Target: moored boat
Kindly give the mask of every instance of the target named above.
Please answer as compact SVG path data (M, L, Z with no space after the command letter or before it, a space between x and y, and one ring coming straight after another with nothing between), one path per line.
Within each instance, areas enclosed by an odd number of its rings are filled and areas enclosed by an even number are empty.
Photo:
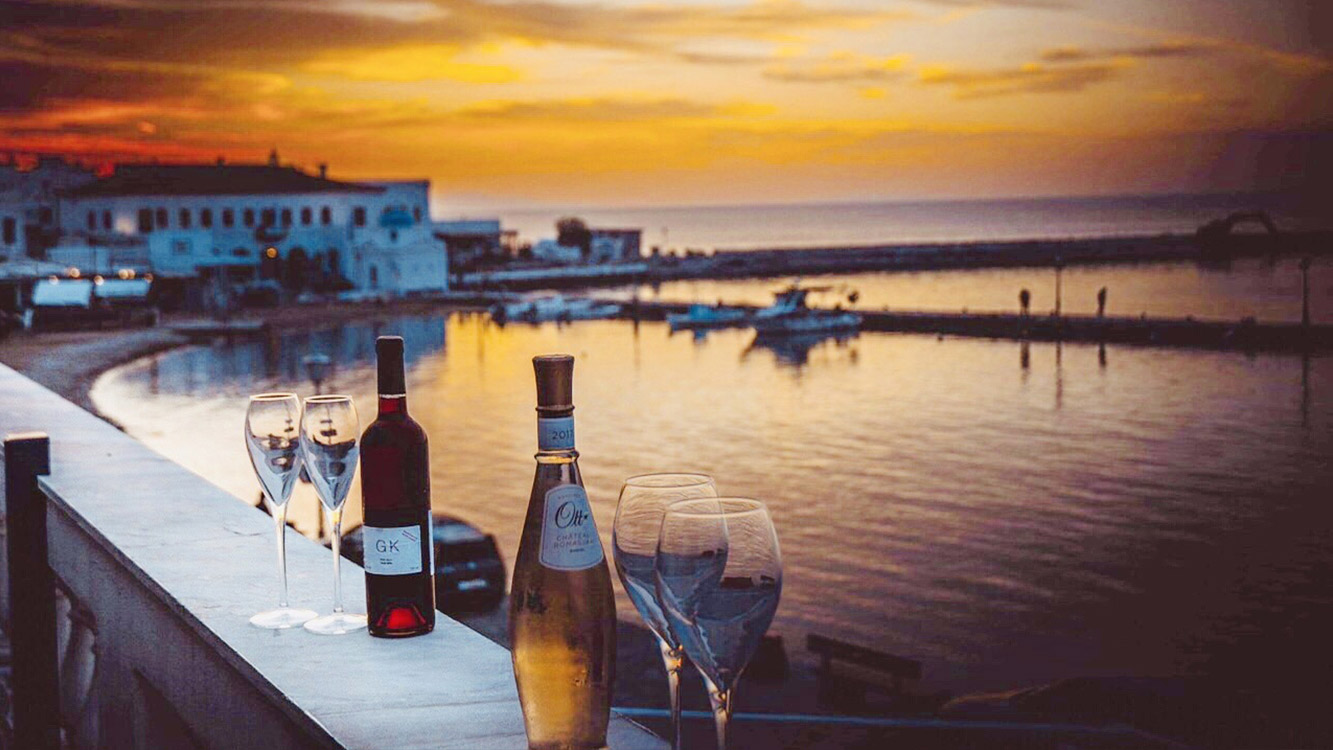
M751 323L760 335L776 335L845 332L859 331L862 321L862 315L840 310L815 310L807 306L808 295L813 292L829 291L830 287L803 287L795 283L790 287L775 294L774 304L755 313Z
M583 298L567 298L561 295L548 295L507 303L498 303L491 308L491 316L498 323L517 322L536 323L550 321L561 321L599 319L612 317L618 314L622 307L618 304Z
M666 316L667 321L672 330L685 329L704 329L719 328L743 325L746 323L749 313L744 309L724 307L720 305L714 306L702 304L692 304L685 313L673 313Z

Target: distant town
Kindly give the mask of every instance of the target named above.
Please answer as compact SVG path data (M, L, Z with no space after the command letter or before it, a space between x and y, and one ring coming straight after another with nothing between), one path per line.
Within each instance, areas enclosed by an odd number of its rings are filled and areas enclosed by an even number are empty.
M275 150L266 163L156 164L120 164L105 175L58 157L40 156L23 161L13 155L0 165L0 308L13 317L32 307L34 294L60 299L62 306L148 294L150 285L156 306L216 313L243 306L334 295L346 299L440 293L468 272L614 264L641 260L641 229L593 228L573 216L559 222L552 237L525 243L497 219L434 221L430 215L429 180L343 181L330 178L324 163L314 173L282 162ZM40 290L42 282L67 285L60 294Z

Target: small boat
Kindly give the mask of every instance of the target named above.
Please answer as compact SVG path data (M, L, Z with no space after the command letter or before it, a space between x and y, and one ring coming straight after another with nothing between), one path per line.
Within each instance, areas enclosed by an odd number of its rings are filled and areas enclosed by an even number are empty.
M858 314L847 312L832 312L807 310L802 312L755 321L754 326L759 335L776 335L853 332L859 331L863 318Z
M771 335L853 332L860 329L862 318L859 314L838 310L830 311L810 309L807 305L808 295L813 292L829 291L830 287L802 287L798 283L775 294L774 304L755 313L752 324L760 336Z
M686 313L674 313L666 315L666 320L672 330L686 329L690 330L719 328L744 325L749 314L746 310L721 306L713 306L702 304L691 304Z
M498 303L491 308L491 315L498 323L519 322L537 323L548 321L562 321L600 319L613 317L621 311L621 305L584 298L567 298L560 295L549 295L508 303Z

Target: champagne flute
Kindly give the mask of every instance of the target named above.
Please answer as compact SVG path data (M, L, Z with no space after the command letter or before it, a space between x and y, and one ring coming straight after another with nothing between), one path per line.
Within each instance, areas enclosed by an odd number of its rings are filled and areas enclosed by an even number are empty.
M366 615L346 613L343 608L340 572L340 548L343 505L356 470L358 457L359 421L355 407L350 397L339 395L306 397L301 422L301 445L304 461L331 528L334 577L334 608L332 613L306 622L303 626L309 631L324 635L340 635L367 627Z
M288 586L285 555L285 535L288 504L301 464L299 430L300 403L296 395L288 393L265 393L250 397L245 420L245 440L251 462L262 487L264 501L276 527L280 591L278 608L259 613L250 618L250 624L267 629L284 629L298 626L318 615L312 610L289 607Z
M718 496L715 481L707 475L691 473L654 473L627 478L621 489L613 530L613 555L617 572L627 593L647 625L657 637L668 679L674 750L681 748L679 682L684 653L681 643L671 632L657 597L654 566L662 520L667 506L680 500Z
M715 719L718 750L725 750L735 688L743 670L756 651L777 610L782 586L782 566L777 537L766 505L756 500L744 498L707 498L680 501L669 506L663 518L655 566L658 594L671 629L705 678Z

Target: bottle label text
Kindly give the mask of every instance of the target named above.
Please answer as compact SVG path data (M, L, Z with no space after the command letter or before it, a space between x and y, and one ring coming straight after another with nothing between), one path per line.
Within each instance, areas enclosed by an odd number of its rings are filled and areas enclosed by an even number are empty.
M426 543L432 548L429 553L423 556L422 529L419 525L384 528L363 526L364 558L363 566L367 573L378 575L404 575L422 573L424 557L433 561L433 546L428 535Z
M602 562L604 555L585 490L578 485L561 485L546 492L539 560L542 565L555 570L572 571L587 569Z
M564 450L572 450L575 446L574 418L572 416L557 418L538 418L539 450L545 451Z

